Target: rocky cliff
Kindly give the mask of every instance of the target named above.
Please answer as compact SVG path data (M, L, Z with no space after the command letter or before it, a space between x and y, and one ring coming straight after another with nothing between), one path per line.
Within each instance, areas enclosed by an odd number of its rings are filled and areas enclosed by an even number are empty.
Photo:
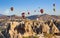
M27 36L34 36L39 34L42 34L42 33L48 33L48 34L51 33L54 34L54 33L59 33L60 31L59 31L60 28L58 28L58 27L60 24L59 24L59 21L56 20L43 21L43 20L28 20L28 19L26 19L19 22L14 21L13 22L11 21L5 25L7 25L7 28L5 30L1 32L4 35L4 37L6 37L6 38L23 38L23 37L27 37ZM59 24L59 25L58 24ZM57 26L58 25L58 26Z

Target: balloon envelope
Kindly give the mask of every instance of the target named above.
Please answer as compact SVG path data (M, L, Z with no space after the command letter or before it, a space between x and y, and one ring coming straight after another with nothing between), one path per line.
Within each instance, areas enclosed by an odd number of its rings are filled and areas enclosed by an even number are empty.
M55 8L53 10L55 13Z
M27 13L30 14L30 12Z
M40 12L43 13L43 9L41 9Z
M55 6L55 4L52 5Z
M12 12L14 8L13 7L9 8L11 9Z
M33 11L36 12L36 10Z
M25 13L23 11L22 16L22 18L25 18Z

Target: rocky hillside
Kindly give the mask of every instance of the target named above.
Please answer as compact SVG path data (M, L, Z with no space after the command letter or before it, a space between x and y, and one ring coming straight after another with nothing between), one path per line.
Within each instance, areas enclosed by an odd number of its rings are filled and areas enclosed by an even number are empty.
M44 20L56 19L60 19L60 16L52 15L45 14L41 15L33 15L26 18L28 18L33 20L37 18L39 18L41 21L41 19Z
M52 15L44 14L42 15L34 15L26 17L27 18L33 20L39 18L41 20L42 19L43 20L54 19L60 19L60 16ZM22 17L20 16L14 15L8 16L4 15L0 15L0 19L2 19L7 18L7 19L11 17L12 18L16 19L20 19Z
M13 21L14 22L11 21L7 22L6 26L7 26L5 30L1 31L1 33L2 33L4 37L9 38L19 38L28 37L28 36L32 38L32 37L36 36L41 37L45 37L44 36L45 33L51 34L55 34L58 33L56 34L60 33L60 27L59 29L60 25L59 22L60 24L60 22L56 20L53 21L53 20L46 21L40 20L39 21L35 20L30 20L27 19L23 20L19 22ZM40 36L40 34L44 35L42 36ZM51 38L53 37L51 36L50 36ZM43 32L44 34L42 34ZM55 35L53 35L53 36L54 36ZM39 36L38 36L38 35L39 35Z

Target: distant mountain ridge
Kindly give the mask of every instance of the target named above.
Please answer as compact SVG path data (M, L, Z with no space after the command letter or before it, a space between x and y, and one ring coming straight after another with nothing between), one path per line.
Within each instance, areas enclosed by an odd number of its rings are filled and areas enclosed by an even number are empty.
M52 15L45 14L41 15L33 15L26 18L28 18L32 20L38 18L41 20L45 20L56 19L60 19L60 16Z
M33 20L37 19L38 17L40 20L44 20L55 19L60 19L60 16L53 15L43 14L41 15L32 15L25 18L27 18ZM10 17L16 19L20 19L21 17L22 16L13 15L9 16L0 14L0 19L4 19L5 18L9 19Z
M20 16L14 15L4 15L0 14L0 19L7 19L11 18L18 19L20 18Z
M3 16L3 14L0 14L0 16Z

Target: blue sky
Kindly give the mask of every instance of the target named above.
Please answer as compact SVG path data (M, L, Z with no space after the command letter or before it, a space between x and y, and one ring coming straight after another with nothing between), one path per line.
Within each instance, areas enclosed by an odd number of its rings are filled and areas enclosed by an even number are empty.
M0 0L0 14L10 15L14 14L17 15L21 15L22 12L25 12L27 15L27 11L30 11L30 15L31 15L42 14L38 12L39 8L40 9L43 8L44 9L44 13L54 15L60 15L60 0ZM54 14L53 9L53 3L57 4L56 5L56 6L55 9L56 7L56 12ZM12 12L10 11L10 7L14 7L14 11ZM38 11L36 12L34 12L34 10L36 10Z

